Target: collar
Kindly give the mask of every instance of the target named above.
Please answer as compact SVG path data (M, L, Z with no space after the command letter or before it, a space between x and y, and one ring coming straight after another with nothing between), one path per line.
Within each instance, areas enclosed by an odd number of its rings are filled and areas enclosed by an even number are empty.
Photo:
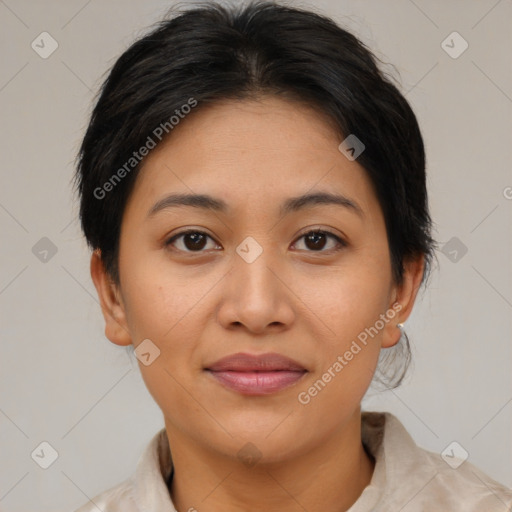
M414 474L417 482L427 482L434 477L438 470L423 450L419 449L414 441L397 418L390 413L374 412L363 412L361 419L361 432L363 444L375 460L374 472L370 483L350 509L349 512L366 512L384 501L391 504L394 500L391 493L404 485L408 475ZM156 433L139 459L133 479L133 497L140 511L147 512L157 510L161 512L177 512L171 499L168 487L173 470L172 458L165 428Z

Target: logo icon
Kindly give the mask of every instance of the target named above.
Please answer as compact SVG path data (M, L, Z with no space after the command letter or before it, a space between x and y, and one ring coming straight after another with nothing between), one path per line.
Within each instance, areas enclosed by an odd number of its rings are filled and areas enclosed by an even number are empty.
M57 247L48 237L42 237L32 248L32 252L42 263L46 263L51 260L57 252Z
M260 245L254 238L249 236L247 237L237 246L236 251L247 263L251 263L255 261L259 257L263 251L263 249Z
M456 59L462 55L466 51L469 46L468 42L457 32L455 31L450 34L442 41L441 46L444 51L453 59Z
M441 454L442 458L448 465L454 469L456 469L467 460L469 454L458 442L454 441L445 448Z
M354 134L350 134L347 138L342 141L338 148L344 155L348 160L353 161L357 159L365 149L364 143Z
M31 46L32 48L41 58L46 59L50 57L58 47L58 42L47 32L45 31L40 34L32 41Z
M456 237L452 237L449 241L445 243L441 249L441 252L446 255L447 258L454 263L456 263L460 261L468 251L467 247L460 239Z
M160 349L149 339L145 339L135 348L134 352L137 358L143 365L148 366L154 362L160 355Z
M43 441L35 448L31 454L31 458L43 469L47 469L57 460L58 456L58 452L54 449L52 445L46 441Z
M242 463L248 467L252 467L262 458L262 454L258 448L251 442L247 442L237 453L237 457Z

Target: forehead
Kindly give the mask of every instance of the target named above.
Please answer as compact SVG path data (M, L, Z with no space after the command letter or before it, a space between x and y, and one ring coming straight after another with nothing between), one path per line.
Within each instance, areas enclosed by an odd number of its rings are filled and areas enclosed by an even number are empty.
M223 198L228 204L253 205L282 202L282 198L295 196L319 189L356 196L363 209L370 209L375 199L370 181L364 169L355 161L349 160L337 149L342 139L328 118L310 106L269 96L255 101L226 101L203 107L199 106L176 126L168 137L147 156L137 179L131 199L137 209L150 208L153 203L167 193L173 191L184 193L204 193Z

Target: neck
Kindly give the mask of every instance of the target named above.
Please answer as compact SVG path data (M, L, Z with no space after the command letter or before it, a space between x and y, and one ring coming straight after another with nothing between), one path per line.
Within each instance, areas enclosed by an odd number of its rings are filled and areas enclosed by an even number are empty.
M173 460L174 472L170 487L170 492L175 508L181 512L206 509L210 512L234 512L259 510L289 512L328 510L338 512L348 511L371 480L375 462L366 452L361 441L361 417L359 409L351 420L338 431L334 431L318 445L292 458L266 464L263 459L252 467L245 466L235 459L198 444L166 423L166 428Z

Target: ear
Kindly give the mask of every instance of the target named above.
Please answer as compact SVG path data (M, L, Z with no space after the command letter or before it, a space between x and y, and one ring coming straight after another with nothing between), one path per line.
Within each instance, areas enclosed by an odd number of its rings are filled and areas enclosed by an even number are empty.
M105 321L105 336L113 343L119 345L130 345L132 342L126 319L125 307L122 301L118 287L112 280L105 270L103 263L101 259L101 254L99 250L95 250L92 254L90 268L91 276L97 291L102 311Z
M392 292L392 300L389 305L389 312L395 311L393 318L386 324L381 345L382 348L389 348L397 344L400 339L402 334L400 329L397 324L405 322L412 311L421 283L424 271L425 259L423 253L415 257L404 261L404 275L402 284L399 286L395 286Z

